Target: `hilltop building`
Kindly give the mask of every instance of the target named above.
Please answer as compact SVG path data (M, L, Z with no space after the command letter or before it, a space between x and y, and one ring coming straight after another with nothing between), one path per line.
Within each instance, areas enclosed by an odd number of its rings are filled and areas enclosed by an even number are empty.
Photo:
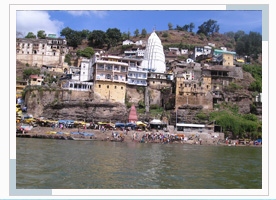
M143 68L147 68L149 71L159 73L163 73L166 71L165 58L165 57L162 44L161 45L161 41L155 32L154 30L153 32L148 39L148 41L145 52L144 58L142 62L142 66Z
M26 38L17 38L16 41L16 58L17 60L22 62L23 63L28 63L29 65L41 67L42 65L59 66L63 66L65 56L68 52L67 43L66 39L60 38L50 37L46 37L46 39Z

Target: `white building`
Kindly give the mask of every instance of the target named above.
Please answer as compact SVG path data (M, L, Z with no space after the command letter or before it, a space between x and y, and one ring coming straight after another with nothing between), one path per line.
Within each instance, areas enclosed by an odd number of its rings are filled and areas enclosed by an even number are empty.
M125 41L124 40L122 44L124 45L127 45L134 44L134 42L130 40L126 40Z
M206 55L211 54L212 50L212 47L208 46L203 46L205 47L195 47L194 55L193 56L193 57L195 61L197 57L201 55Z
M164 73L166 70L165 59L165 55L163 49L163 45L162 47L161 41L155 32L156 31L153 31L148 40L148 41L145 52L144 58L142 62L142 68L146 68L150 71L160 73Z
M66 88L70 90L81 91L89 91L91 90L93 86L93 82L86 82L71 80L67 81L64 85L63 83L63 86L61 87Z
M138 40L140 41L136 41L135 44L137 46L142 45L140 46L145 45L146 45L146 41L142 40Z
M131 85L146 86L147 86L147 80L148 72L147 68L143 68L140 66L132 66L128 68L128 76L127 74L128 81L127 83Z
M188 54L188 49L181 49L181 53L182 55L187 54Z
M177 53L176 54L176 55L180 55L180 53L179 48L173 47L169 47L169 51Z
M81 62L80 69L80 76L79 80L82 81L89 81L93 79L93 74L92 59L83 58Z

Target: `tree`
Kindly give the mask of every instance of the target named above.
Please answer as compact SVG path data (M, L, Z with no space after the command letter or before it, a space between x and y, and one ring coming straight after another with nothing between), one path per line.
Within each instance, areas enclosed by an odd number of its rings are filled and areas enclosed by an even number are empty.
M182 29L185 31L188 31L189 27L189 25L184 25Z
M82 39L88 39L89 35L90 35L90 31L87 29L83 29L80 34L81 34Z
M37 37L41 39L45 39L46 38L46 34L44 30L39 30L37 33Z
M244 55L250 56L254 59L257 59L259 54L262 52L262 37L260 33L254 32L250 32L249 34L245 34L239 37L238 42L237 40L235 51L240 55ZM241 33L243 32L239 32L239 34Z
M230 38L234 38L235 34L233 31L231 31L223 33L228 37Z
M236 42L237 42L239 38L243 37L245 34L245 32L241 30L237 31L234 35L234 38Z
M122 40L124 40L128 39L128 34L125 32L123 32L122 35Z
M193 32L193 30L195 27L194 23L192 21L189 26L189 31L192 32Z
M207 36L208 35L212 34L216 32L219 32L219 24L218 26L217 21L209 19L207 22L205 22L198 27L199 31L198 29L197 34L203 33L203 34Z
M36 34L35 36L34 33L30 32L24 37L27 38L36 38Z
M106 35L108 40L108 44L109 48L111 46L115 46L121 39L121 33L119 29L115 28L111 29L110 27L106 32Z
M75 48L80 44L81 44L82 40L81 33L80 31L76 31L71 29L68 27L67 27L63 29L62 30L60 33L61 36L65 36L66 39L69 46L71 46Z
M175 30L183 31L183 27L182 27L178 25L177 24Z
M127 39L130 39L131 33L129 30L127 33Z
M169 30L172 30L173 25L172 24L170 21L168 24Z
M103 45L107 42L106 33L104 31L98 30L93 30L90 34L88 38L88 40L91 46L103 47Z
M83 50L77 50L77 55L80 56L88 58L91 58L94 54L95 53L92 47L87 47Z
M139 30L137 28L134 32L134 34L137 38L139 35Z
M147 34L147 32L145 28L144 29L143 28L141 33L142 37L144 37L145 38Z

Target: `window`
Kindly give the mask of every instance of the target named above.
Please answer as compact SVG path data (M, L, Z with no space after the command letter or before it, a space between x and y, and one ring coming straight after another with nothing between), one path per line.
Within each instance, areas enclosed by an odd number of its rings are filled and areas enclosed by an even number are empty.
M111 79L111 75L110 74L106 74L106 79Z
M114 78L114 80L118 80L118 75L115 75Z
M85 74L85 72L82 73Z
M156 81L153 81L153 85L155 82Z
M120 88L123 89L123 87Z
M99 88L101 88L101 85L99 85Z
M114 86L115 90L117 87L118 86Z
M107 85L107 88L109 88L109 85Z
M184 85L180 84L180 88L181 87Z
M208 90L209 86L209 85L206 86Z
M196 88L196 84L194 84L194 88Z

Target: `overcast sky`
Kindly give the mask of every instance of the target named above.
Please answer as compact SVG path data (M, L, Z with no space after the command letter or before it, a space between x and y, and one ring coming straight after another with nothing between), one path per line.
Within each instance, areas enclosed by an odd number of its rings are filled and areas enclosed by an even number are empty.
M38 30L44 30L48 34L56 34L59 36L61 30L66 27L69 27L74 30L80 30L87 29L91 31L96 30L101 30L105 31L109 28L117 28L121 30L121 32L126 32L130 31L132 36L135 30L139 29L140 33L144 27L150 34L155 26L157 31L168 30L168 23L171 22L174 28L178 25L183 26L192 22L195 24L195 29L192 31L196 32L201 24L210 19L216 20L220 27L219 33L231 31L235 32L239 30L244 30L247 34L251 31L262 33L262 11L190 11L184 10L166 11L162 10L148 11L143 10L139 11L88 11L85 10L81 11L17 11L16 16L16 31L23 33L25 36L29 32L36 34Z

